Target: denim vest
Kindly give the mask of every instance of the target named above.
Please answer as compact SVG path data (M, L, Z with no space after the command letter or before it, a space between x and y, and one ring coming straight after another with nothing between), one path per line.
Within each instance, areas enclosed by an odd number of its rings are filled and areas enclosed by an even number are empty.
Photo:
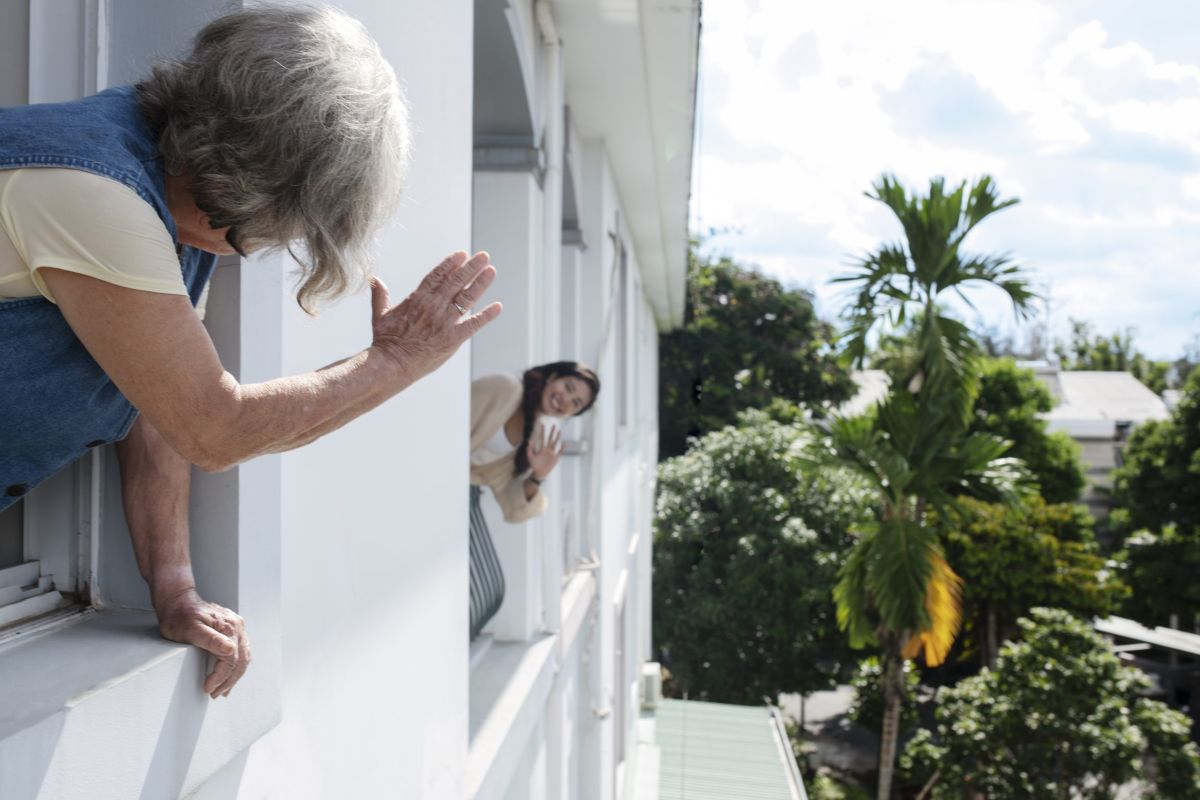
M76 338L57 306L39 296L0 302L0 511L18 500L25 492L79 457L90 448L125 438L138 413ZM139 114L133 87L118 87L81 100L64 103L0 108L0 170L33 167L72 168L111 178L131 188L156 211L173 240L177 240L175 224L167 208L163 166L159 158L156 137ZM181 271L193 305L197 304L215 265L217 256L186 246L180 255Z

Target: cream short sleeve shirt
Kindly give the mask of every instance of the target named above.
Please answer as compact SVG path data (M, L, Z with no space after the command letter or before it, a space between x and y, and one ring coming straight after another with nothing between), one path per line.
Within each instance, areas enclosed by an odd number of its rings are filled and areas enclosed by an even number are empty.
M41 295L51 302L55 300L38 271L49 266L78 273L126 288L166 294L187 295L176 250L168 231L152 207L128 187L116 181L79 170L51 168L26 168L0 171L0 300ZM198 312L203 316L203 297Z

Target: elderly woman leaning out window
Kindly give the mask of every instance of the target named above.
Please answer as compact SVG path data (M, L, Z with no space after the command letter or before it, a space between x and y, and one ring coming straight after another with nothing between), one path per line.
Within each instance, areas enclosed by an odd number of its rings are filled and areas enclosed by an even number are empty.
M557 465L561 452L560 431L556 425L546 425L546 418L561 419L582 414L593 406L600 389L599 379L592 370L575 361L559 361L527 369L521 378L505 374L484 376L472 382L470 447L470 480L473 485L487 486L494 495L507 522L522 522L538 516L546 511L547 501L539 487Z
M219 659L203 688L214 697L226 695L250 662L243 620L196 594L188 550L187 507L190 464L219 471L259 455L300 447L377 406L441 365L463 342L499 313L499 304L469 313L496 274L485 253L449 255L404 301L394 305L383 282L371 279L371 344L315 372L242 385L224 369L200 320L206 285L219 255L285 247L302 255L297 302L310 313L319 300L336 296L366 279L371 235L391 215L404 175L408 146L407 113L392 70L362 26L336 9L265 7L222 16L200 31L186 59L158 65L144 81L72 102L0 109L0 509L96 444L117 442L125 507L139 567L148 582L163 636L199 646Z

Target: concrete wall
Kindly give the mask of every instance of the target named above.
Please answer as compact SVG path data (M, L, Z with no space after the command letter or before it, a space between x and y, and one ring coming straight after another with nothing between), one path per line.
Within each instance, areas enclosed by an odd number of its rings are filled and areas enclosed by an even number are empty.
M469 348L465 348L437 372L362 419L308 447L282 457L283 723L249 751L238 796L303 798L389 796L419 798L459 797L461 768L466 753L467 485L464 463L468 428ZM470 42L473 11L469 0L380 4L362 0L338 4L367 25L407 88L412 111L414 159L401 214L380 239L378 272L399 300L447 253L470 246L471 192L470 152L471 68L468 58L445 58L446 42ZM290 302L284 316L283 372L293 373L323 366L369 343L369 298L361 293L310 319Z
M298 452L262 459L224 475L198 477L193 510L195 560L201 591L245 614L257 659L233 698L215 704L195 695L203 663L195 651L155 641L146 612L130 612L127 649L105 655L125 683L79 710L48 718L58 727L30 740L37 768L29 770L30 797L81 797L166 797L187 793L199 799L357 797L458 798L467 795L465 766L471 759L466 455L471 377L569 356L595 364L605 386L593 414L567 424L568 437L591 440L588 455L566 458L547 488L553 508L541 521L510 527L491 516L512 594L490 629L499 647L554 646L548 682L510 700L529 709L481 797L615 800L628 747L618 752L615 719L636 720L636 676L649 644L649 521L656 427L656 339L650 309L641 293L638 262L602 138L572 142L573 174L585 247L555 244L559 230L545 228L545 191L530 173L472 173L472 0L382 3L348 0L339 4L367 25L407 87L415 136L413 165L401 213L380 239L378 271L398 300L444 255L459 248L489 248L501 274L488 296L506 303L502 319L435 373L362 419ZM369 301L361 292L311 319L295 306L285 258L268 257L222 267L215 278L207 322L225 362L246 381L313 369L355 352L369 342ZM110 6L109 81L132 79L155 55L176 52L193 29L226 4L213 0L187 7L141 1ZM106 604L144 609L146 594L133 568L110 469L100 563ZM511 12L538 125L561 113L527 3L514 3ZM627 294L614 296L614 270L622 242L627 252ZM617 341L624 341L625 383L619 380ZM154 671L129 667L145 653ZM627 425L616 425L624 391ZM48 670L42 684L58 688L57 674ZM611 328L621 318L629 322L625 337ZM610 313L613 299L624 303L624 315ZM146 671L154 685L127 678ZM625 665L613 663L619 639ZM575 570L594 553L600 563ZM45 658L26 648L30 665Z
M27 102L28 92L29 37L29 7L25 2L0 4L0 106L19 105Z

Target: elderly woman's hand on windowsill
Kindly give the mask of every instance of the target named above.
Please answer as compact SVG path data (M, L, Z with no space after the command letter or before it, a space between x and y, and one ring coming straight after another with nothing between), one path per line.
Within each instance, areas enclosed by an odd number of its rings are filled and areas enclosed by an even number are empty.
M187 587L166 597L156 598L154 603L161 635L168 640L195 646L214 656L215 662L204 683L203 690L214 699L227 696L246 671L251 661L251 650L243 619L236 613L222 606L203 600L194 587Z

